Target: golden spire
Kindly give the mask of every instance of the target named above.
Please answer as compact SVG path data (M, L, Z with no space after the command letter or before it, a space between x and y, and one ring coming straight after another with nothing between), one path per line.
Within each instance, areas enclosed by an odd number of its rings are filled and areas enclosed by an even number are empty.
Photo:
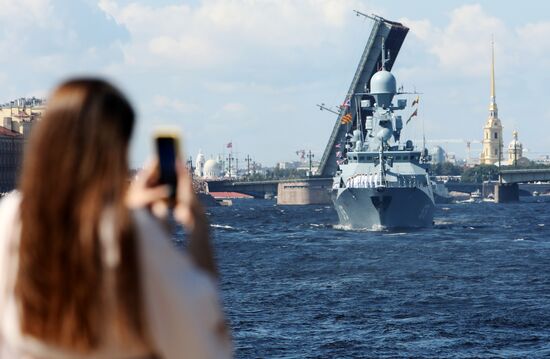
M495 60L494 55L494 38L492 35L491 46L492 53L491 70L491 94L489 110L491 113L491 117L498 117L497 110L496 100L495 87L495 83L494 64Z
M492 47L492 54L491 73L491 99L494 99L495 97L495 85L494 66L494 38L492 37L491 45Z

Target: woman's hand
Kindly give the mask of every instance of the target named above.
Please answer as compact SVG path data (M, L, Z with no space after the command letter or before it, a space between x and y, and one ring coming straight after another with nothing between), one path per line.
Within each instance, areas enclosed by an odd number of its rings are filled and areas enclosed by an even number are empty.
M157 161L151 161L140 171L130 185L126 198L126 204L130 209L147 208L151 210L157 217L164 218L166 217L167 211L166 201L169 195L169 185L155 185L158 175L157 167L158 165Z

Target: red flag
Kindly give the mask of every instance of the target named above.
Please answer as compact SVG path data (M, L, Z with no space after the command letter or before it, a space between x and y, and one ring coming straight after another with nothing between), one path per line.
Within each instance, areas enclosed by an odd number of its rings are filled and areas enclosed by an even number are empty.
M417 116L417 110L419 109L415 109L415 110L410 116L406 122L407 125L411 119L415 116Z
M232 148L232 142L229 142L226 146L226 148Z

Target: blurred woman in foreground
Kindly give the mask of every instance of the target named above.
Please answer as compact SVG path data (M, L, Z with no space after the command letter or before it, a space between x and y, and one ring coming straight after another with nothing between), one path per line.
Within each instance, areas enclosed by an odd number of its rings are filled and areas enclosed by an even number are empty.
M149 167L128 189L128 147L134 123L134 112L125 97L107 82L94 79L76 79L62 84L51 96L44 118L35 129L27 149L21 177L20 192L9 195L0 202L0 358L222 358L231 356L230 344L218 301L215 266L209 241L206 217L192 189L191 179L179 163L177 200L174 211L176 220L183 224L188 233L187 254L175 251L165 227L148 210L167 199L168 188L154 185L155 170Z

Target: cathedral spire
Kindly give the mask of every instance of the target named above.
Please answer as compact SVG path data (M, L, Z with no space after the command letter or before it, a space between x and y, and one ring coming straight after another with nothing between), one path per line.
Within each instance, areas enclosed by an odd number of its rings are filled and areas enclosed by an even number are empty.
M495 84L494 65L494 39L492 36L491 47L492 53L491 72L491 98L493 101L494 103L495 95Z
M494 65L495 61L494 50L494 40L492 37L491 44L491 60L490 87L491 95L489 109L489 116L483 130L483 149L481 155L481 164L495 164L500 162L502 155L502 126L498 114L495 89L495 74Z
M491 44L491 51L492 56L491 65L491 73L490 96L490 104L489 109L491 117L498 117L497 112L496 98L495 87L495 76L494 65L495 61L494 50L494 38L492 35Z

